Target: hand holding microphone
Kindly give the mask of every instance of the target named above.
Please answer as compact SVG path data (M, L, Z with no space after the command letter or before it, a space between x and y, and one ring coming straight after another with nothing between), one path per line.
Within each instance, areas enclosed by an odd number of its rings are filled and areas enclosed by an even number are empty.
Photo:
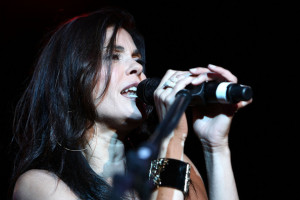
M158 79L147 79L141 82L138 86L137 93L138 97L147 104L154 104L154 97L155 95L156 109L160 119L163 119L175 97L181 90L188 90L192 95L192 100L190 105L200 105L192 108L193 118L193 127L196 134L207 149L217 149L226 147L228 140L228 133L232 118L237 109L244 107L250 103L252 99L252 91L251 87L237 84L237 78L229 71L221 67L210 65L207 68L199 67L185 71L179 71L169 70L163 78L162 80ZM180 120L175 136L182 139L187 136L180 133L187 133L187 126L185 120Z
M231 82L225 82L209 81L203 83L199 85L194 85L190 84L185 88L191 92L192 98L190 105L204 105L210 103L233 104L237 103L241 101L249 101L252 97L253 92L251 87ZM147 104L154 105L154 100L153 96L154 92L160 84L161 80L157 78L148 78L143 81L138 85L137 94L140 99ZM175 83L169 79L164 85L167 87L174 87ZM195 84L198 80L196 78L194 82Z

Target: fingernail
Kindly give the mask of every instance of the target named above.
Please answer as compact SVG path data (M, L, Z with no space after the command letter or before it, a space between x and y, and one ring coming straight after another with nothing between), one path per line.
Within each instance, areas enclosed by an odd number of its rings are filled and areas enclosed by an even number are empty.
M195 73L197 72L197 68L193 68L189 69L190 72Z
M210 64L209 63L208 68L213 69L217 67L216 65Z

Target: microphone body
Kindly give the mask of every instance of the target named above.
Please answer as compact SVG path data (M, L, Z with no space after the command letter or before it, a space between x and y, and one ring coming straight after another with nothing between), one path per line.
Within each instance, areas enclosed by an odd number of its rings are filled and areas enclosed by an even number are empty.
M189 91L192 97L190 104L190 106L201 105L205 105L210 103L233 104L237 103L241 101L247 101L251 99L253 94L252 87L239 84L228 82L224 82L208 81L196 86L190 84L184 89ZM138 86L137 89L137 96L145 103L150 105L154 105L154 101L153 94L159 84L161 80L157 78L151 78L143 80Z

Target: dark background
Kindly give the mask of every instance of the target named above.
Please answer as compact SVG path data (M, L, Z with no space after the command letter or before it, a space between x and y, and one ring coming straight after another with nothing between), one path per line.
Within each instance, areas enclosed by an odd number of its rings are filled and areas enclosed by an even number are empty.
M61 22L76 15L96 10L102 6L113 5L125 8L135 16L137 24L146 41L147 65L147 72L149 77L155 76L162 77L165 71L170 68L182 70L198 66L205 66L209 63L222 66L232 71L239 79L240 83L252 86L254 93L254 100L252 104L237 113L232 126L230 140L233 167L239 192L240 199L287 199L293 195L296 176L295 166L297 161L296 150L297 136L300 132L296 129L298 102L297 89L298 84L297 79L299 65L296 59L298 55L297 28L299 21L297 17L299 10L296 6L288 3L251 1L184 1L180 2L126 1L67 0L63 1L53 0L30 0L26 1L16 0L2 0L0 4L1 72L1 132L0 137L1 167L1 184L0 199L6 199L6 193L12 166L13 155L9 154L9 144L12 136L11 131L14 106L29 80L30 72L37 57L42 44L43 38ZM186 152L196 164L205 178L205 171L198 140L190 133L186 145Z

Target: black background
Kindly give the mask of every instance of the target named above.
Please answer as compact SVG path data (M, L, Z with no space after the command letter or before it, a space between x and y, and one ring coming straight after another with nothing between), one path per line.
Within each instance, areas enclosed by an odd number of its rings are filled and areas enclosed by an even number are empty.
M11 161L13 156L9 154L9 147L14 106L28 82L32 67L41 47L43 38L61 22L73 16L95 10L107 5L113 5L125 8L135 16L137 25L146 39L147 71L149 77L157 76L162 77L165 71L170 68L182 70L198 66L205 66L209 63L222 66L233 72L239 79L240 83L252 86L254 93L253 103L237 113L231 129L230 142L233 167L239 192L240 199L290 199L286 196L292 196L296 178L295 166L298 160L296 152L298 131L296 128L298 108L298 73L299 63L295 58L299 57L297 35L298 18L299 9L295 6L288 3L251 1L184 1L176 3L172 1L119 1L71 0L60 1L56 0L30 0L26 1L16 0L4 0L0 2L1 74L1 148L1 194L0 199L6 199L6 193L12 165ZM199 143L193 134L189 134L186 144L186 152L192 159L204 174L202 154L199 148Z

